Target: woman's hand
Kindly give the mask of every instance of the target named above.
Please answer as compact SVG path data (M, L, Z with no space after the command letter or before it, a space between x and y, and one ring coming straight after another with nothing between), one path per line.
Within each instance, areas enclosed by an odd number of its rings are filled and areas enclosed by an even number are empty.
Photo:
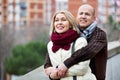
M60 77L58 75L58 70L57 69L53 71L52 71L49 76L51 79L59 79Z
M45 69L45 73L52 79L59 79L60 77L58 75L58 69L54 67L49 67Z
M56 69L57 68L51 67L49 67L45 69L45 73L49 76L50 73Z
M58 68L53 67L49 67L45 69L45 73L51 78L53 79L57 79L65 77L68 70L68 68L63 64L62 64L58 66Z

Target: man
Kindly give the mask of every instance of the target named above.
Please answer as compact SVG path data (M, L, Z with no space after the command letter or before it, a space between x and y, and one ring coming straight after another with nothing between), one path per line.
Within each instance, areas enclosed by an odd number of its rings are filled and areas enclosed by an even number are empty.
M64 61L64 64L60 65L58 69L59 69L58 74L59 76L63 77L68 69L69 68L75 64L77 64L79 62L84 61L90 59L91 59L90 66L97 79L98 80L105 80L106 75L106 71L107 55L107 40L105 32L101 30L101 29L97 27L95 20L95 10L91 5L87 4L83 4L83 5L79 7L77 17L77 21L79 24L80 29L82 33L81 36L87 37L86 38L88 42L88 45L79 50L74 53L73 53L71 57Z

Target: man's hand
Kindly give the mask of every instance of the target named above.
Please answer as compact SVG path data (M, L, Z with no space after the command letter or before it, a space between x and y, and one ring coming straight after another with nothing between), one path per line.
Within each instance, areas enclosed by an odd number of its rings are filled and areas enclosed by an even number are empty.
M68 68L63 64L62 64L58 66L58 76L62 78L63 77L65 77L68 70Z

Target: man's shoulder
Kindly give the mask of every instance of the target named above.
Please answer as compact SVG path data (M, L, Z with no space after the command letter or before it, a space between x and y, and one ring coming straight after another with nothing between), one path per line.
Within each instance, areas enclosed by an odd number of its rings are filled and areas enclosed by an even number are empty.
M101 29L103 28L96 27L95 30L95 31L99 33L103 33L106 34L105 30Z
M96 27L91 36L89 39L106 39L107 35L106 37L106 32L100 28L98 27Z
M106 32L102 29L98 27L96 27L94 31L92 36L95 38L96 36L96 39L107 39L107 37Z

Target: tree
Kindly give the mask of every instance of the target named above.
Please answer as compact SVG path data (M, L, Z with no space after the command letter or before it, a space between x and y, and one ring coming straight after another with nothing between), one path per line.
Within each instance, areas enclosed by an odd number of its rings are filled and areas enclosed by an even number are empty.
M30 71L40 66L44 63L45 54L47 50L46 48L46 44L42 42L31 42L25 45L19 45L15 46L12 50L12 55L6 59L5 65L6 71L10 74L21 75L25 74Z

